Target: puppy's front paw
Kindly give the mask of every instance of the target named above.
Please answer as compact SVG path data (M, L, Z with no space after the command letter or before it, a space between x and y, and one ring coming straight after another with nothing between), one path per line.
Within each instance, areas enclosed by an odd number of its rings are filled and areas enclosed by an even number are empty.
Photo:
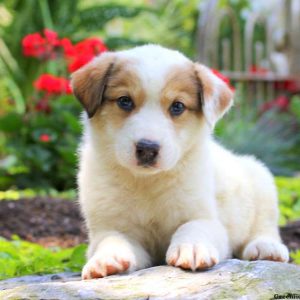
M167 252L166 256L166 260L169 265L179 267L186 269L195 271L196 270L206 269L211 267L218 263L219 259L219 255L217 250L212 244L205 242L207 243L201 243L193 244L187 243L175 245L171 244Z
M284 262L288 262L289 260L289 255L287 247L281 243L276 240L269 238L265 238L261 237L254 240L249 243L245 248L243 252L242 258L246 260L268 260Z
M96 252L89 260L84 267L82 271L82 279L87 280L85 279L101 278L110 275L121 273L128 271L134 271L136 268L136 259L134 254L132 250L124 245L120 245L116 248L112 243L111 247L108 245L99 249Z

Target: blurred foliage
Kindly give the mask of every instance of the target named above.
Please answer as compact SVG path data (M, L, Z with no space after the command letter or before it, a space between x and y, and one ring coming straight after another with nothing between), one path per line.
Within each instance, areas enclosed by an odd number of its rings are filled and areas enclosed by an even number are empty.
M55 188L58 190L65 190L75 187L76 149L78 145L81 128L79 121L80 105L74 100L72 96L63 96L50 102L51 112L50 114L32 112L22 115L12 112L0 117L0 130L6 135L6 140L3 146L2 152L5 157L1 162L0 169L0 187L2 190L12 186L15 186L21 189L32 187L43 189ZM49 141L40 140L43 135L49 136Z
M47 197L63 199L69 200L73 200L77 198L77 194L75 189L70 190L58 191L52 188L50 189L27 189L29 188L22 190L12 190L0 191L0 200L13 200L26 199L38 197Z
M278 188L279 197L280 217L280 225L286 224L286 222L295 220L300 219L300 178L290 178L276 177L276 184Z
M216 138L224 145L228 148L240 154L250 154L255 156L266 164L275 175L287 176L291 176L299 171L300 161L300 137L299 133L300 127L300 118L297 117L296 106L298 109L299 102L290 107L288 111L284 112L280 112L275 108L263 113L256 112L260 109L243 102L238 92L237 95L234 108L217 124L215 132Z
M171 1L163 0L156 1L155 5L144 1L88 1L78 0L70 1L48 0L5 0L0 6L5 13L7 21L0 23L0 104L7 106L7 99L14 102L19 112L23 112L26 104L32 93L32 82L37 76L45 71L59 73L55 65L50 62L46 64L46 70L44 66L39 66L35 60L22 57L21 41L24 36L30 33L39 32L46 28L52 29L59 33L60 37L67 37L76 42L88 37L95 36L102 37L111 50L152 42L179 49L189 54L194 53L194 45L197 20L197 0L188 1L180 0Z
M192 58L196 56L196 36L198 16L199 14L198 10L199 0L193 0L189 1L179 0L170 1L166 0L157 0L153 6L155 12L141 14L134 19L126 20L123 22L125 36L129 36L139 40L144 39L150 42L160 44L167 47L179 50Z
M294 263L300 265L300 250L296 250L298 251L294 251L290 253L290 257L291 257Z
M291 110L291 111L298 120L300 120L300 96L298 95L294 95L291 100L290 106Z
M20 240L18 237L14 237L13 241L8 241L0 237L0 281L7 278L33 274L42 274L64 272L69 271L80 272L85 261L86 245L82 244L75 247L66 249L54 248L45 248L37 244L32 243Z
M10 21L0 24L0 73L1 77L0 84L1 104L7 103L7 97L16 104L19 112L23 112L26 104L33 92L32 83L35 78L40 74L45 72L51 72L55 75L59 75L56 65L50 61L44 66L38 64L36 60L27 58L22 55L21 41L24 36L30 33L42 31L45 28L53 29L58 32L61 37L68 37L75 42L94 35L106 37L104 26L115 18L127 18L135 16L148 9L144 6L129 7L125 5L121 5L105 3L97 6L89 7L80 9L80 1L76 0L72 1L46 0L7 0L1 7L10 17ZM126 39L131 46L137 42L123 38L120 43L126 43ZM114 45L117 46L118 42L114 40Z

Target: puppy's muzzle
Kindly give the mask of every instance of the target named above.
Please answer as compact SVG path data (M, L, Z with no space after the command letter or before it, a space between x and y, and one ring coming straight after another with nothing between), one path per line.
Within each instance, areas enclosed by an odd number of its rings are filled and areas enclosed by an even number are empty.
M159 152L160 146L157 142L151 141L152 140L141 139L136 145L136 156L138 163L138 165L146 167L148 166L152 166L156 163Z

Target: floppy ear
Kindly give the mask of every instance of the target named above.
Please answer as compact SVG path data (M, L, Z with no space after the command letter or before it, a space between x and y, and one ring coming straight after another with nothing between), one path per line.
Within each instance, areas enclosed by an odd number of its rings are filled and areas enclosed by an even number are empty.
M208 68L198 63L195 63L195 69L197 78L200 88L200 94L203 114L210 127L213 128L217 121L229 110L233 103L233 92L225 82L218 77Z
M73 92L75 96L81 103L87 113L89 118L92 118L101 104L103 100L103 96L105 89L107 83L113 67L114 61L114 55L111 53L105 53L95 58L89 63L72 74L71 79L71 83Z

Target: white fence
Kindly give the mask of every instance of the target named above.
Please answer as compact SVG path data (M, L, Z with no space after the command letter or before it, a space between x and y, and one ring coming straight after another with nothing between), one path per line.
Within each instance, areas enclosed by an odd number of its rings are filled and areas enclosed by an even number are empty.
M289 82L295 82L300 85L300 0L278 0L278 5L270 8L268 14L254 11L249 13L243 23L239 18L233 9L229 7L219 8L219 0L208 0L201 7L198 30L198 46L199 60L211 67L219 70L230 78L232 82L240 86L244 96L249 101L255 101L259 103L273 99L278 95L282 94ZM221 37L220 32L224 21L226 21L231 33L224 38ZM256 31L259 29L264 32L264 38L260 40L254 38Z

